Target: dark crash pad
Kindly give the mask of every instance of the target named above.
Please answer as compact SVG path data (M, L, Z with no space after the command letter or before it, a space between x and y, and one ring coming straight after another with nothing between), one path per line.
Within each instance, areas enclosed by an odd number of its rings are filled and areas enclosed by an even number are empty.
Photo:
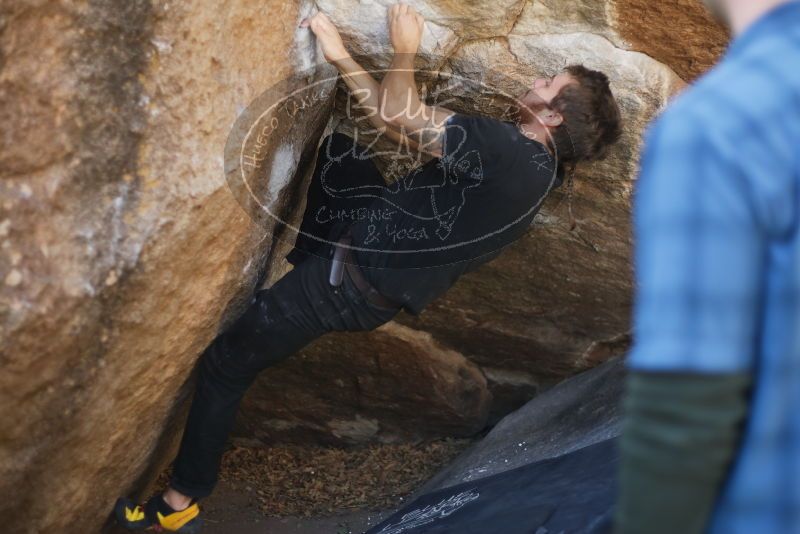
M470 447L433 477L406 500L407 505L370 530L366 534L470 533L515 534L603 533L609 531L617 456L615 444L620 431L620 402L624 380L624 366L622 358L615 359L565 381L537 397L503 419L479 442Z
M370 530L366 534L487 534L541 534L580 533L601 534L610 532L614 496L613 481L617 463L616 440L606 440L571 453L520 467L494 475L433 492L423 496Z

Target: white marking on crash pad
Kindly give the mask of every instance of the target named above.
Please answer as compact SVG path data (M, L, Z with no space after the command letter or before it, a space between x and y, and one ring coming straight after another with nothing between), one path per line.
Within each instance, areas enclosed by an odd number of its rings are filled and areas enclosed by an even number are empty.
M418 508L404 514L398 523L387 525L380 530L378 534L399 534L406 530L412 529L435 521L441 518L446 517L470 502L479 498L480 494L476 489L473 488L441 500L438 504L433 505L429 505L423 508Z

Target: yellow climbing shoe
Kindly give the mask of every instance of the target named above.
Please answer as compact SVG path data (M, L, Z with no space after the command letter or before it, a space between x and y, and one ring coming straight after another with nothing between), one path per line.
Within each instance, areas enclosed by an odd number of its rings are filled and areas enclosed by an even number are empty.
M193 534L199 531L201 526L200 509L196 499L192 499L188 507L183 510L177 511L171 508L164 500L161 493L154 495L142 506L124 497L119 498L115 505L115 514L118 524L129 530L148 530L156 532L166 531Z

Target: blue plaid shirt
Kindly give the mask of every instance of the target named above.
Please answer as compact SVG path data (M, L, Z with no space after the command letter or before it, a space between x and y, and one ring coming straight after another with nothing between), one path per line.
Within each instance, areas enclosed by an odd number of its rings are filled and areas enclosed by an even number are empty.
M750 372L755 384L742 444L714 512L710 532L723 534L800 533L800 3L792 2L774 10L750 27L731 44L723 61L675 101L648 131L634 202L637 291L634 316L635 343L627 361L630 369L707 373Z

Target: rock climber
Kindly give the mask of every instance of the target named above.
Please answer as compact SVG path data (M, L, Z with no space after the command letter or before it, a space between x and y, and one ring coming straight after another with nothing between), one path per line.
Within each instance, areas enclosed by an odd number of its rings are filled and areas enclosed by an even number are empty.
M417 315L432 300L443 293L464 273L496 257L501 249L525 233L546 194L563 182L565 166L605 157L608 147L620 137L620 113L605 74L575 65L549 78L536 78L519 98L521 110L513 121L466 115L421 102L415 85L413 61L420 45L424 20L411 6L399 2L388 9L389 33L395 56L380 84L349 55L335 26L320 12L300 22L315 34L326 61L336 66L349 89L361 96L360 106L381 109L369 117L371 124L391 138L433 158L393 184L386 186L373 163L357 155L353 140L340 133L322 139L300 236L288 259L295 267L268 289L257 290L244 314L206 349L200 358L194 396L168 488L140 505L128 499L120 498L115 509L118 522L130 529L159 528L180 532L195 532L200 524L198 501L213 492L227 438L243 395L261 371L285 359L328 331L369 331L392 319L402 309ZM307 236L324 236L331 244Z

